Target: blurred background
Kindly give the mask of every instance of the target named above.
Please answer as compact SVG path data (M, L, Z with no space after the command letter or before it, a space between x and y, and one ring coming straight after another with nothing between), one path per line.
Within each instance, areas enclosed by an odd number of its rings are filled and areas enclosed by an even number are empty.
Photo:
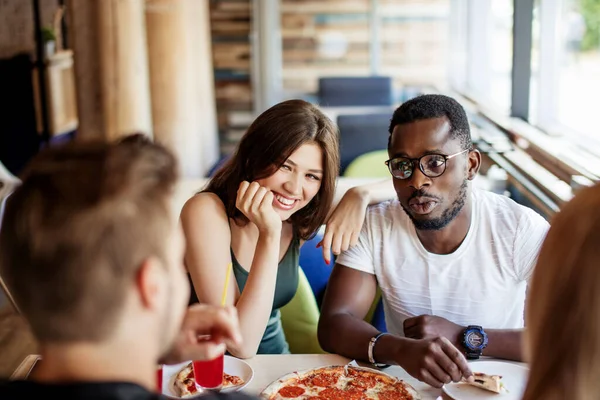
M600 90L600 0L66 0L0 0L0 180L6 188L39 149L66 141L100 137L110 139L133 132L143 132L171 147L180 158L183 177L191 180L206 178L229 156L253 119L272 104L291 98L302 98L319 105L340 127L342 176L365 177L389 176L381 161L386 159L387 129L393 110L404 101L422 93L443 93L456 97L468 111L477 148L485 155L480 182L492 190L504 193L550 217L579 187L593 184L600 175L600 129L596 123Z

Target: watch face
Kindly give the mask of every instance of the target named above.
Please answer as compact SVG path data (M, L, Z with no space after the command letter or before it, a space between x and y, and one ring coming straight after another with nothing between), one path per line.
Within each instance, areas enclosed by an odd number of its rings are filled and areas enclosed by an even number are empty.
M468 347L472 349L480 349L482 348L484 344L484 340L483 335L478 331L472 330L468 332L467 333L465 340L467 347Z

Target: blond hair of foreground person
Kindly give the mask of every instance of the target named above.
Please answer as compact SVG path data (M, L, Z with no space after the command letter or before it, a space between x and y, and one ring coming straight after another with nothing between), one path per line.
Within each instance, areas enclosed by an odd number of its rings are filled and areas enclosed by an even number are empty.
M555 216L539 257L532 280L526 311L526 356L530 366L529 382L522 400L575 399L579 400L598 399L600 390L600 187L596 185L581 191Z

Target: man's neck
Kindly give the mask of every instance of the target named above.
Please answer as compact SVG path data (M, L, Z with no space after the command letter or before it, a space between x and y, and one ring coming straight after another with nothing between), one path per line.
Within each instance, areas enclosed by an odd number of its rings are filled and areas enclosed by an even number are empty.
M108 344L86 343L63 345L40 345L42 358L32 374L32 380L43 382L125 382L136 383L152 391L156 390L156 361L151 351L144 351L142 343L112 343Z
M417 236L426 250L431 253L438 254L450 254L457 250L466 237L469 230L472 218L472 201L468 200L457 216L447 226L440 230L416 230Z

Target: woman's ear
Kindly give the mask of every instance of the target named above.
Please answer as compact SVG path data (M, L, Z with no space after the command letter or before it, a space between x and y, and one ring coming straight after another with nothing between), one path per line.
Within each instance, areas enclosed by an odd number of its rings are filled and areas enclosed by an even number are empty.
M481 154L478 149L474 149L468 152L468 180L473 180L476 176L480 168L481 164Z

